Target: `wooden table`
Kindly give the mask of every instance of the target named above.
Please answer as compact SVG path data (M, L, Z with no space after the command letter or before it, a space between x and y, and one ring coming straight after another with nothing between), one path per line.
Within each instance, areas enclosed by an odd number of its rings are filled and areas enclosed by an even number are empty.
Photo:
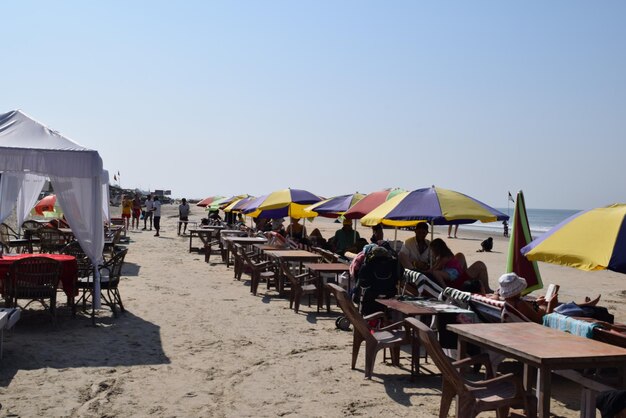
M323 257L319 254L303 250L266 250L265 253L268 257L279 259L285 262L298 262L300 265L300 271L302 271L303 263L308 262L317 262ZM278 290L280 295L283 295L284 291L284 276L280 271L278 282Z
M320 291L317 297L322 297L326 299L327 312L330 312L330 292L325 288L325 284L322 277L322 273L330 273L335 274L336 278L335 282L339 285L339 275L345 272L349 272L349 265L342 263L325 263L320 262L316 263L304 263L303 267L308 268L310 272L316 276L318 284L317 286ZM348 279L348 289L350 289L350 279Z
M550 414L551 380L551 373L556 370L615 367L625 368L626 364L626 349L577 336L530 322L513 323L450 324L447 329L458 334L458 353L459 359L465 356L467 342L518 360L524 364L524 386L529 391L531 387L531 375L534 369L538 371L536 389L538 401L538 417L548 418Z
M226 250L225 258L226 264L228 268L230 265L230 257L231 247L235 244L245 245L260 244L267 242L267 239L262 237L248 237L247 235L243 237L234 236L230 236L222 237L222 241L225 243L225 252Z
M189 234L189 252L192 252L193 250L200 251L200 248L204 248L204 247L211 239L214 234L218 240L220 237L220 231L225 227L217 226L206 226L208 227L196 228L191 228L188 230ZM199 238L203 244L203 247L193 247L192 243L194 237Z

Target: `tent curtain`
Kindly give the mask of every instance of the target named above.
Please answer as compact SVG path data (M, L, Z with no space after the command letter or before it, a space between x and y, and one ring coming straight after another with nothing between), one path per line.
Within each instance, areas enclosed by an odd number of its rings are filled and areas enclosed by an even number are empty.
M110 200L109 187L109 174L107 170L103 170L101 179L102 189L102 202L103 216L103 220L110 224L111 219L110 212L109 204Z
M22 182L25 173L2 173L0 180L0 222L4 222L11 214L15 206Z
M44 176L28 173L26 173L23 179L20 192L17 199L17 217L18 229L29 216L31 209L35 206L46 180ZM22 174L20 173L10 173L13 174Z

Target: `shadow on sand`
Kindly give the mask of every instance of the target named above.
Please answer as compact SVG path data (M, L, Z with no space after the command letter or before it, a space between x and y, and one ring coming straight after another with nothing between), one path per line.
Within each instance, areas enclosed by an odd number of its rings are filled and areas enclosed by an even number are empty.
M73 319L69 310L58 309L56 327L52 322L50 316L42 310L28 310L23 312L22 317L13 330L6 332L2 365L0 369L0 386L7 387L19 370L35 370L45 368L57 369L91 367L108 367L169 364L171 360L164 354L159 327L127 311L117 317L110 316L98 317L96 327L91 325L91 317L79 314Z

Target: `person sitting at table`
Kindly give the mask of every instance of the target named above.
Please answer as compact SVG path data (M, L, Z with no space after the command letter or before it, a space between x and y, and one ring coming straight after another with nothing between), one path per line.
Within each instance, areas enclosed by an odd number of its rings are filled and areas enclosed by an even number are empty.
M383 228L382 224L378 224L372 227L372 236L370 239L370 243L379 245L384 239L384 235Z
M284 218L275 218L271 220L271 231L276 232L283 236L283 238L286 234L284 226Z
M290 217L290 223L286 229L286 233L288 237L297 242L302 242L306 234L306 230L304 226L299 223L299 218Z
M317 247L324 249L328 249L328 245L327 241L323 237L321 233L318 228L315 228L310 234L308 237L309 241L312 246Z
M353 246L360 238L360 234L352 228L352 220L348 219L343 219L343 227L335 232L332 243L333 247L333 252L342 255L347 251L349 247Z
M430 265L430 253L429 249L430 241L426 239L430 228L426 222L421 222L416 225L414 230L415 236L407 239L402 246L398 255L399 261L404 268L415 270L422 272L428 269Z

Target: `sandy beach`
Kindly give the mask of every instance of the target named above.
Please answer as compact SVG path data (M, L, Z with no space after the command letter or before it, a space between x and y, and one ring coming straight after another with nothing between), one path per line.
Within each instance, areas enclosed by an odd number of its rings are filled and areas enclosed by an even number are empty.
M160 417L290 417L389 416L434 417L438 414L441 382L439 377L420 377L412 382L409 375L409 359L402 359L401 369L384 364L379 352L372 381L363 379L364 354L362 349L356 371L350 368L352 334L335 328L335 319L341 311L334 306L331 314L318 313L304 302L298 315L289 309L288 301L262 285L256 298L249 293L249 282L233 280L233 271L214 256L207 265L203 255L188 252L189 237L176 235L176 205L163 205L162 237L153 237L153 231L129 231L129 251L120 290L127 311L115 319L107 307L98 312L98 327L92 327L89 316L81 312L75 320L62 302L56 328L42 312L26 312L13 330L4 334L4 351L0 369L0 417L25 417L48 416L105 417L155 416ZM540 263L544 284L560 284L560 300L564 302L602 294L601 303L622 323L626 318L623 301L626 292L622 275L608 272L589 273ZM494 250L490 253L476 253L485 235L460 226L457 239L447 239L447 228L435 228L435 237L445 238L454 252L465 252L469 263L482 259L488 266L491 286L495 288L500 274L504 272L508 242L505 237L494 236ZM554 378L552 412L557 417L578 417L579 392L575 384ZM312 223L327 239L341 225L319 218ZM206 214L202 208L192 207L191 219L198 220ZM370 229L359 226L358 231L366 238L371 237ZM398 240L410 236L411 232L398 230ZM393 238L393 230L386 229L385 238Z

